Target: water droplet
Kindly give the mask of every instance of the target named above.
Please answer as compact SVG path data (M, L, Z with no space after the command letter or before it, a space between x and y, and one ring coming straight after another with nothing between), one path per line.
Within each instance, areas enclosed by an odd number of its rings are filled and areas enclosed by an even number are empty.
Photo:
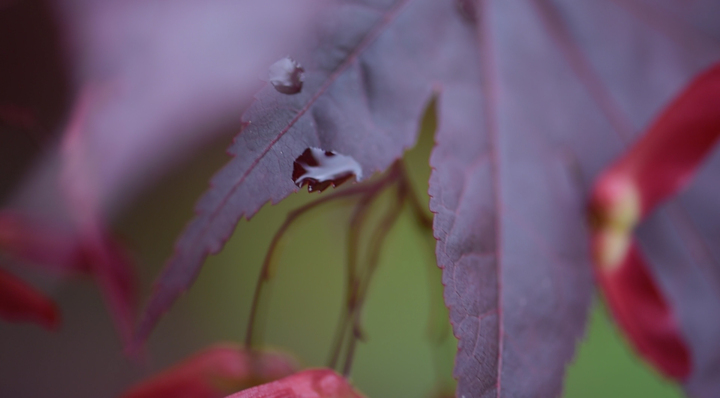
M358 162L350 156L339 154L333 151L325 151L321 149L312 147L306 149L295 161L293 165L293 173L292 177L295 184L299 187L308 185L308 192L318 191L322 192L330 186L337 187L354 176L359 181L362 177L362 169Z
M461 15L468 21L472 23L477 23L477 6L475 0L456 0L456 5Z
M269 81L278 92L285 94L295 94L300 92L303 86L304 76L304 70L302 66L294 60L288 57L286 57L271 65L269 69Z

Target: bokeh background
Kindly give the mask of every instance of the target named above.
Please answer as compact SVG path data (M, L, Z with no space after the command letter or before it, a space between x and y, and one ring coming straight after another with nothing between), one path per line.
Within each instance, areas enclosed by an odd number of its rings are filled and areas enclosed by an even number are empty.
M89 281L61 280L28 271L9 263L4 264L43 288L59 301L65 322L60 332L50 333L31 325L0 324L0 397L16 398L49 396L85 398L114 397L132 384L208 345L220 341L242 341L255 282L269 242L289 211L319 197L302 191L277 205L267 205L249 221L242 220L221 254L209 258L196 283L161 322L149 341L147 362L137 363L126 359L96 287ZM429 397L433 391L452 386L451 371L456 342L450 335L442 301L439 269L435 268L433 240L429 232L419 227L407 209L388 237L364 313L364 325L369 339L358 346L351 380L369 397ZM262 303L265 325L262 335L263 343L295 353L304 366L321 366L327 363L334 327L342 306L347 228L352 202L340 202L324 206L304 216L291 228L277 254L275 276ZM172 250L173 241L191 216L194 202L205 189L210 176L228 159L224 151L233 133L232 127L227 134L158 182L118 219L115 228L132 250L139 264L143 298L147 298L152 282ZM681 397L679 387L663 380L637 357L617 331L600 300L595 300L584 341L579 345L575 361L568 368L565 397ZM6 128L0 129L4 159L0 175L5 198L27 169L33 154L40 156L19 132ZM418 144L405 157L416 193L427 204L428 159L433 143L434 118L430 110L424 120ZM436 339L444 330L446 337L440 344ZM381 212L382 202L373 214ZM13 151L11 144L24 151Z

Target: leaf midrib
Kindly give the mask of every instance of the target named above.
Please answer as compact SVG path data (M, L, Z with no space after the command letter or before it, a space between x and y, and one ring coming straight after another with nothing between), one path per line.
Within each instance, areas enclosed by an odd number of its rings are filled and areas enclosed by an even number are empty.
M478 25L477 29L481 72L481 89L483 96L483 107L482 111L485 117L485 127L490 140L491 171L493 182L496 239L495 240L495 254L497 295L498 333L498 349L496 371L496 398L501 397L504 333L502 295L502 226L500 214L501 209L500 164L498 155L500 144L499 140L496 103L497 99L497 76L495 60L493 55L492 36L490 26L491 15L489 8L489 0L483 0L478 5L476 18Z

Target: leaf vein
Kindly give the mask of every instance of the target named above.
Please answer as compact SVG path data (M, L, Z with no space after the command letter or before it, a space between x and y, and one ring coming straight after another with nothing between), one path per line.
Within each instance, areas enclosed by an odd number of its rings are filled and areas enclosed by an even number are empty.
M232 186L229 192L224 196L217 207L209 216L209 220L206 226L200 235L204 236L207 232L213 219L217 217L228 201L260 162L274 146L314 104L328 89L345 70L354 63L359 54L366 50L396 18L404 8L411 0L402 0L387 12L386 16L374 27L357 47L350 53L345 61L332 73L318 90L288 123L271 141L236 182Z

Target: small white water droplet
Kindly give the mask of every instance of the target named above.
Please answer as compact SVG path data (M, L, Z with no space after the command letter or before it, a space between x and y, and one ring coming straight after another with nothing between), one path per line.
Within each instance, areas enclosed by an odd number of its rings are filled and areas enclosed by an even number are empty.
M350 156L339 154L333 151L325 151L321 149L312 147L306 149L294 162L293 173L292 177L295 184L299 187L308 184L308 191L322 191L330 186L336 187L354 176L359 181L362 177L362 169L359 163Z
M289 57L285 57L271 65L269 69L269 81L278 92L289 95L298 93L302 90L304 79L304 70L302 66L294 60Z

